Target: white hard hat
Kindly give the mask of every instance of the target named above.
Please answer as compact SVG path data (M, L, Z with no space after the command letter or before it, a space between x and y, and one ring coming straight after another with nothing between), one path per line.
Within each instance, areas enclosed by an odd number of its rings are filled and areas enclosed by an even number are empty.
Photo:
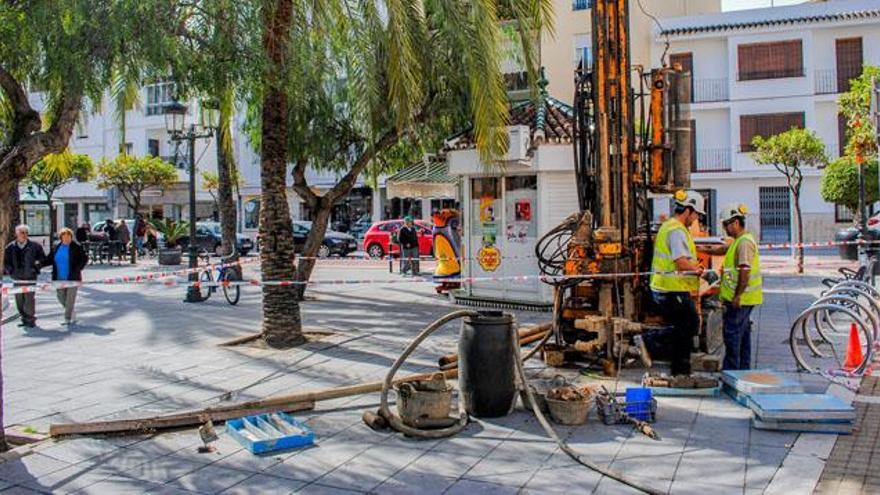
M726 223L736 218L744 219L748 212L748 208L744 204L740 203L740 204L733 203L724 206L720 213L720 218L723 223Z
M692 190L679 190L674 194L675 204L678 206L689 207L699 214L705 215L705 198L699 193Z

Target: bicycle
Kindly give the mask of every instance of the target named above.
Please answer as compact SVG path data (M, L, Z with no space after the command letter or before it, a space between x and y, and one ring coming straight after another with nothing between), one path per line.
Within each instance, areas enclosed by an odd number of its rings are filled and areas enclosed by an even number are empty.
M231 305L235 305L239 302L240 296L240 285L233 283L242 280L236 266L223 266L237 258L235 253L229 256L220 258L221 263L217 268L217 280L221 285L214 285L214 280L213 271L210 266L210 255L206 252L199 253L199 258L203 259L208 266L199 276L200 285L199 289L202 301L207 301L213 293L222 288L225 299Z

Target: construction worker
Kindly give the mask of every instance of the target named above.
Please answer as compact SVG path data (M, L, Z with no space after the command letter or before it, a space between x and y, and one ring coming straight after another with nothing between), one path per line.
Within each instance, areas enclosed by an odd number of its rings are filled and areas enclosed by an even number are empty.
M757 244L752 234L746 231L745 224L747 209L745 205L732 204L723 208L721 214L722 224L727 234L733 241L728 248L712 249L712 254L724 254L723 268L719 296L724 305L723 322L723 331L725 350L723 369L737 370L750 369L751 353L751 326L750 315L755 306L762 304L762 279L760 271L760 258Z
M691 295L699 290L699 283L702 267L698 264L695 244L688 229L701 215L705 215L704 198L696 191L678 191L674 196L675 204L672 216L662 224L655 239L650 285L657 308L671 329L661 332L649 332L636 342L641 348L642 356L662 354L668 356L671 362L671 375L691 375L690 357L693 346L693 338L699 327L699 316Z

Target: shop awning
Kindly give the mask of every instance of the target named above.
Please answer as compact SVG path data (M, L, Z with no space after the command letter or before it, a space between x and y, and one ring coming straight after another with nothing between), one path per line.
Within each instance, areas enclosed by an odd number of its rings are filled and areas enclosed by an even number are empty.
M435 159L429 159L409 166L386 179L386 193L388 198L398 197L403 198L457 198L457 185L460 179L458 177L449 175L448 165L445 160Z

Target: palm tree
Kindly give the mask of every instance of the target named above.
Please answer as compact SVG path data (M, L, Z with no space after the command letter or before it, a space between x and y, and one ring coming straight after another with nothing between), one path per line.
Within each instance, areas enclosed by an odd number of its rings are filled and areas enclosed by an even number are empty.
M264 280L307 280L311 270L309 262L300 274L294 269L292 227L285 187L288 160L294 161L294 190L318 213L305 248L306 254L320 244L333 205L347 194L365 168L395 148L436 126L465 117L473 123L475 140L484 161L489 163L506 150L507 101L501 71L501 37L498 8L519 22L530 72L535 73L534 33L539 33L552 13L551 0L407 0L387 0L381 10L375 2L347 0L310 1L266 0L263 6L262 46L266 70L259 86L262 200L260 221L262 274ZM286 347L303 342L299 302L300 291L296 286L268 286L263 287L263 337L271 347ZM305 167L322 166L336 169L343 178L324 195L316 195L305 182Z
M118 145L120 154L126 154L127 130L126 116L128 111L132 110L140 106L140 75L118 69L113 70L110 88L110 95L113 105L113 115L118 127L119 144Z

